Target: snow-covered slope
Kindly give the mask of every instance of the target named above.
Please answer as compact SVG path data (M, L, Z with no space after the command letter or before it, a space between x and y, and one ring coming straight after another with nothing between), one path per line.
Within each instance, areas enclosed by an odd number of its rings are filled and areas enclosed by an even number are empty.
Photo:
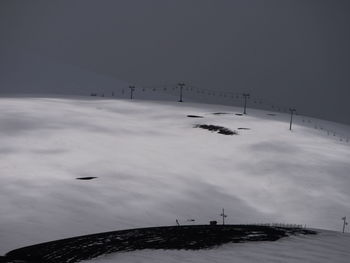
M1 174L0 195L0 254L22 246L72 236L119 229L175 224L176 218L183 224L190 218L205 224L210 220L220 220L219 215L223 206L228 216L227 223L280 222L302 224L312 227L339 230L341 226L341 217L350 213L349 174L350 144L326 136L322 131L303 126L301 120L296 119L293 132L289 132L289 116L282 114L271 116L264 111L250 110L247 116L234 115L242 109L224 106L182 103L133 101L77 97L67 98L0 98L0 168ZM193 128L195 124L214 124L237 130L239 135L228 136L210 132L203 129ZM74 178L88 176L99 177L93 180L83 181ZM202 118L187 118L188 114L204 116ZM214 115L215 111L229 113ZM348 126L344 131L349 133Z

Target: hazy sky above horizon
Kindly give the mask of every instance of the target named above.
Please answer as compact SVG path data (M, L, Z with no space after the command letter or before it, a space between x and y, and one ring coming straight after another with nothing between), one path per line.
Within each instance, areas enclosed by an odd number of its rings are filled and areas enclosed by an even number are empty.
M350 123L350 73L350 1L344 0L211 0L95 0L56 1L34 0L30 1L2 0L0 4L0 55L14 50L34 52L50 58L129 82L141 85L172 83L182 80L204 88L235 91L248 91L260 97L295 107L311 115L338 121Z

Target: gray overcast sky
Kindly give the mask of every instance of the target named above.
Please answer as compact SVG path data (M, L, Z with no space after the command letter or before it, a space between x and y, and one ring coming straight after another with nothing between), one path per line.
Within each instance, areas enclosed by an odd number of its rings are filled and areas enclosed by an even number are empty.
M144 85L170 83L184 80L201 87L220 90L247 91L272 101L278 101L281 105L294 106L305 113L323 118L350 123L350 1L346 0L173 0L75 0L63 1L34 0L28 1L0 0L0 56L14 51L27 50L96 72L133 83ZM13 52L19 56L22 52Z

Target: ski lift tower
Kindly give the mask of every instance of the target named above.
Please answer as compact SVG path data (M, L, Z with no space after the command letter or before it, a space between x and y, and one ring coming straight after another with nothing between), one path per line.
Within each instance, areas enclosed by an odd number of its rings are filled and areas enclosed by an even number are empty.
M135 90L135 86L129 86L130 90L130 97L131 101L133 98L133 94Z
M183 89L185 85L185 83L181 82L179 83L178 84L179 88L180 86L180 95L179 102L183 102Z
M250 94L248 93L243 93L244 103L244 110L243 114L246 114L247 100L248 99L250 98Z

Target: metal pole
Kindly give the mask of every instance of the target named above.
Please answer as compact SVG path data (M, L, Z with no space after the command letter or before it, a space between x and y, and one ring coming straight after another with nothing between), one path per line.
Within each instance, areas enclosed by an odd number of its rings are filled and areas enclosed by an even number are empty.
M227 216L224 211L224 207L222 210L222 215L221 213L222 219L222 224L225 225L225 217L227 217Z
M342 232L345 233L345 227L348 223L346 221L346 216L342 218L343 222L343 227Z
M297 109L294 109L290 108L289 110L291 114L290 124L290 128L288 129L292 130L292 127L293 115L296 110Z

